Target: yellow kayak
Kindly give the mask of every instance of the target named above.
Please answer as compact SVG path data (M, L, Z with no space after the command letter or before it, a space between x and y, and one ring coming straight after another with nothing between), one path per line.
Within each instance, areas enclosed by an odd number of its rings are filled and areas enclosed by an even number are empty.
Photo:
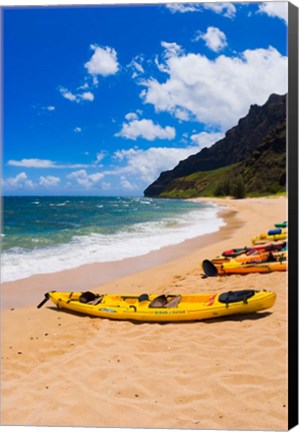
M238 256L234 258L222 256L221 255L214 258L211 261L214 265L225 264L232 262L232 261L240 263L261 262L265 261L268 259L270 252L257 252L259 251L249 254L245 253Z
M275 271L286 271L288 263L284 257L283 259L278 259L275 261L255 262L245 263L239 262L235 260L232 260L228 262L216 264L208 260L204 260L202 263L202 267L204 272L206 276L226 275L235 274L239 274L262 273L269 273Z
M283 232L279 233L281 234L268 235L265 233L263 233L256 237L251 239L252 243L254 244L258 244L265 243L271 241L285 240L287 237L287 232L285 231Z
M251 313L267 309L273 306L277 297L274 292L266 291L243 290L241 291L232 291L220 294L194 294L172 295L153 295L143 294L139 296L135 295L118 295L108 294L104 295L88 292L84 293L80 292L60 292L52 291L45 294L45 298L38 306L39 309L49 298L60 309L97 317L121 320L129 320L147 322L170 322L203 320L213 318L231 315Z

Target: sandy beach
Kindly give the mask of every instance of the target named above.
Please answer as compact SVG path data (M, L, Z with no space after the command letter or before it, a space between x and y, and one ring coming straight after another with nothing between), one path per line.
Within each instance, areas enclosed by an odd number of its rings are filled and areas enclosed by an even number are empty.
M36 276L2 285L1 294L2 318L1 327L2 337L1 358L2 364L1 425L133 427L142 428L160 428L274 430L287 429L288 420L287 375L287 274L283 272L203 278L200 264L204 258L211 259L227 248L249 246L251 238L272 228L273 224L287 219L287 201L285 197L273 198L250 198L241 200L217 199L211 200L224 207L222 214L227 224L216 233L200 237L136 258L130 258L116 263L92 264L66 271ZM89 290L104 293L179 293L222 292L239 289L274 290L278 296L273 309L255 314L200 322L172 324L141 324L92 318L59 311L49 302L41 309L35 308L46 292L52 290L64 291Z

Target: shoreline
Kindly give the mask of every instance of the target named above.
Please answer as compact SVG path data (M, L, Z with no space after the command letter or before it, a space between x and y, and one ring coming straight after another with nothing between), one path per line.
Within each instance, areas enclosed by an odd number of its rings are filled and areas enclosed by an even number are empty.
M169 263L182 257L204 247L209 244L218 242L221 238L227 238L231 232L241 226L242 222L237 219L237 211L226 208L221 208L218 213L218 217L224 220L224 225L216 231L185 240L177 244L171 244L149 252L145 254L113 261L84 264L80 266L64 270L47 273L37 274L27 277L11 281L2 282L1 309L8 309L12 307L25 307L39 301L34 294L39 291L39 287L43 287L43 291L39 293L42 296L46 291L50 291L54 289L58 291L85 291L90 290L117 279L134 274L153 267Z
M2 311L2 388L1 425L64 426L191 429L286 430L288 421L287 330L287 275L284 271L262 274L236 275L201 279L201 261L220 254L225 249L250 245L250 238L270 228L274 223L287 219L287 199L282 197L273 199L216 200L226 207L227 224L214 234L209 234L204 244L194 238L190 244L177 245L167 254L162 249L156 258L149 253L144 263L135 263L129 274L118 275L111 267L111 279L97 289L109 293L212 293L243 289L274 290L277 296L276 303L270 310L250 315L180 324L136 323L93 318L60 311L49 302L41 309L36 308L47 288L55 283L56 290L71 290L73 285L95 288L94 282L99 280L100 266L96 264L59 274L47 275L42 280L35 277L28 279L26 284L12 281L6 301L15 301L15 306ZM18 305L18 297L26 292L30 306ZM123 271L130 265L126 261Z
M41 230L31 235L25 232L24 239L20 233L17 241L9 232L4 235L4 247L2 259L2 283L15 282L37 275L62 272L91 264L102 263L119 262L129 257L133 258L157 251L165 247L178 245L184 241L217 231L224 224L223 219L219 215L221 208L213 203L192 202L188 200L175 200L175 204L169 202L174 201L161 199L152 202L132 197L118 203L118 198L110 198L107 204L95 205L100 208L104 207L103 214L94 209L92 214L96 213L97 218L100 214L99 226L96 221L90 221L90 209L87 213L85 223L82 219L74 231L71 230L76 224L72 221L71 213L72 205L65 216L66 220L61 221L62 225L70 223L70 227L58 233L47 234L47 229L42 225ZM30 226L34 224L33 219L42 217L38 214L41 209L33 213L29 222ZM108 212L112 211L111 222ZM112 210L120 205L121 209ZM14 225L19 222L11 220ZM145 207L144 203L152 205ZM50 207L57 204L50 203ZM63 204L70 202L66 200Z

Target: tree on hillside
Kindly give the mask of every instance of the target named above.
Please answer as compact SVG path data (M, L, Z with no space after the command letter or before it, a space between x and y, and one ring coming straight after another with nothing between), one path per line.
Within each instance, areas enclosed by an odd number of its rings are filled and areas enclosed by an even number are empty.
M214 193L215 196L226 196L230 195L230 180L229 182L228 178L222 178L218 183L215 188Z
M231 182L230 192L233 197L237 199L240 199L245 198L246 194L246 190L244 181L242 176L239 175L233 180Z

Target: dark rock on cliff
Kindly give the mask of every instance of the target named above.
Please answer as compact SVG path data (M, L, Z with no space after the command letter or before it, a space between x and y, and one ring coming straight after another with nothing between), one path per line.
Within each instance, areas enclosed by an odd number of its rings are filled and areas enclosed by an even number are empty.
M144 192L145 196L152 197L157 197L165 194L171 192L173 184L178 184L179 180L187 177L195 173L207 172L237 164L238 169L243 176L245 175L244 181L248 183L253 182L253 178L246 178L246 173L255 169L261 170L262 178L269 177L275 182L277 180L280 185L285 181L285 175L281 171L286 169L282 167L285 162L286 142L286 135L285 131L286 119L286 95L281 95L272 94L263 106L253 105L251 106L247 115L243 118L239 120L238 125L227 131L225 137L209 148L204 148L198 153L189 157L181 162L173 169L168 171L162 172L158 179L147 188ZM273 173L266 171L274 169L273 161L277 159L277 154L279 154L279 169L273 170L281 177L279 180L273 178ZM193 184L192 189L192 196L201 196L201 190L196 191ZM254 178L256 185L263 183ZM267 162L266 153L270 162ZM259 163L255 165L258 159Z

